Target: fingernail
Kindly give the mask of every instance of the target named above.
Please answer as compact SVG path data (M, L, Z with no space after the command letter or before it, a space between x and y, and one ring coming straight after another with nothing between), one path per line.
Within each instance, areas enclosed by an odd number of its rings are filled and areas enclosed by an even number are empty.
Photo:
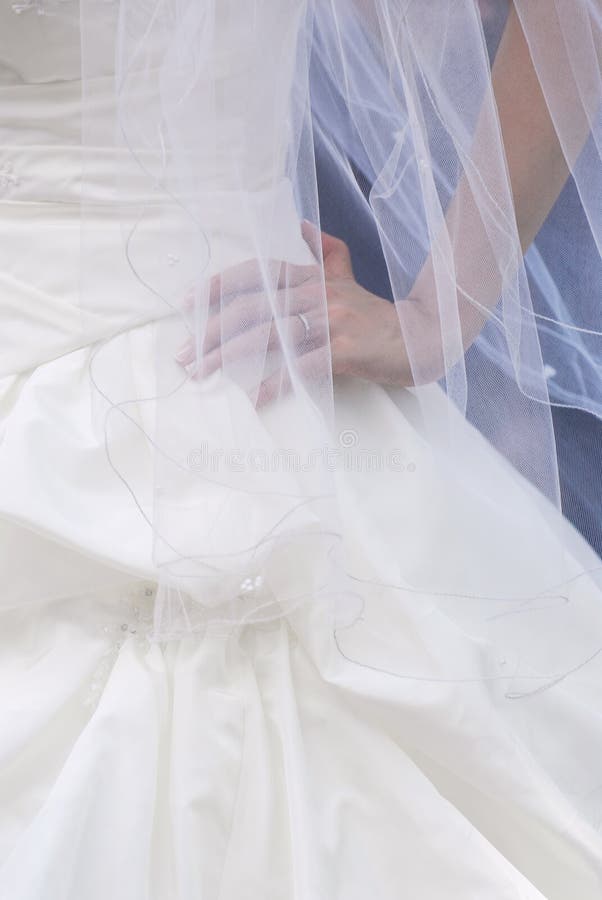
M193 361L195 357L194 346L193 341L190 339L184 343L175 356L175 360L182 365L187 365Z

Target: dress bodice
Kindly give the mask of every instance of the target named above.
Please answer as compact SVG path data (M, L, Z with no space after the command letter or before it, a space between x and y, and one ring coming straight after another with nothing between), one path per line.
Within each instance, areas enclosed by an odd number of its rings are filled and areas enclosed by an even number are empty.
M3 110L1 140L4 149L24 146L63 147L81 144L96 151L121 148L131 139L131 150L158 150L158 136L149 133L168 107L174 133L161 136L178 144L180 151L194 154L195 178L212 189L257 189L283 173L291 90L303 0L264 0L242 6L233 0L206 3L206 13L198 17L197 34L185 35L167 22L151 30L141 53L128 45L128 22L120 34L117 13L120 5L112 0L82 0L82 16L75 0L18 0L0 5L0 87ZM174 65L173 56L189 53L192 58L179 72ZM18 199L25 185L20 181L12 196ZM128 135L115 135L116 115L118 123ZM184 111L180 121L173 111L179 105Z
M220 271L254 255L254 245L242 224L241 209L259 221L273 221L270 256L302 262L309 259L285 166L290 139L291 94L304 0L264 0L242 5L236 0L209 1L201 34L174 36L167 22L149 34L148 46L124 74L124 56L132 49L117 43L119 3L108 0L82 0L81 5L72 0L17 0L0 5L0 232L0 305L4 322L3 372L19 371L136 322L147 321L166 312L133 277L125 256L125 240L135 227L140 238L139 254L154 270L147 280L162 279L161 269L178 290L173 263L183 231L183 203L192 203L208 272ZM181 81L173 56L192 60ZM167 146L168 191L161 188ZM188 275L182 266L182 284Z

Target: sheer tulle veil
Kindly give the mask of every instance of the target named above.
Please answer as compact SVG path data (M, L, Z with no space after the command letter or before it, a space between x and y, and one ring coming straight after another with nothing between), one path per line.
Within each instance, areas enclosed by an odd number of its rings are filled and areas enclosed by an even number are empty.
M550 404L567 404L602 415L600 260L602 14L597 0L517 0L515 7L588 230L585 291L557 277L535 241L523 259L492 79L491 58L509 9L505 3L470 0L142 0L81 0L83 146L96 148L93 167L83 159L81 305L108 322L127 311L133 324L155 320L154 391L142 396L124 342L110 338L98 346L91 367L95 420L112 465L152 533L159 584L155 634L160 641L203 627L208 620L239 624L287 615L310 602L323 610L336 636L365 616L375 591L415 622L437 610L474 637L475 657L467 660L436 640L437 677L397 658L398 677L491 685L504 700L539 696L561 681L599 678L602 635L595 583L601 580L595 556L555 553L548 572L530 571L530 544L564 540ZM315 166L317 147L347 184L349 214L378 231L412 375L408 388L388 391L393 403L411 405L416 437L413 446L376 446L337 417L337 384L332 374ZM388 467L398 489L399 516L414 515L412 545L394 573L361 566L344 546L340 483L346 471L366 464ZM114 185L105 200L124 268L121 296L106 296L96 290L98 215L90 216L87 188L96 177L100 147ZM515 529L523 560L494 593L482 577L481 551L505 553L499 530ZM500 497L496 466L537 511L538 534L525 535L524 508L511 491ZM144 434L154 457L152 474L127 451L131 431ZM472 531L454 527L468 497L487 513ZM195 360L184 370L174 358L187 339ZM575 250L559 232L555 254L568 260ZM499 665L484 663L478 647L494 644ZM106 81L112 84L113 105L106 107ZM362 664L391 668L375 658ZM418 464L425 478L410 478Z

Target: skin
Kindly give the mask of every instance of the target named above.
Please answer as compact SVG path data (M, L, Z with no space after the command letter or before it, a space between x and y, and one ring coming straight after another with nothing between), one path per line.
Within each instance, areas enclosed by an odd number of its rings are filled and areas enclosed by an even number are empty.
M444 234L453 246L470 248L470 252L454 254L453 304L457 307L459 325L457 345L441 347L440 282L436 283L434 253L425 263L403 308L401 327L399 307L365 290L355 281L349 251L343 242L304 223L304 237L318 258L322 255L327 303L327 322L320 311L324 288L320 268L283 266L274 275L274 294L268 302L259 288L263 282L256 263L250 262L213 280L200 377L206 376L223 364L226 353L245 354L260 345L275 348L282 337L282 320L274 323L271 304L277 303L287 320L287 338L303 350L297 362L301 375L317 370L330 352L333 375L353 375L385 385L409 386L437 380L459 359L479 333L499 298L502 286L495 278L487 280L486 272L497 271L497 263L466 176L460 183L446 213ZM509 244L511 254L519 242L524 253L541 227L567 179L569 171L545 102L516 9L512 6L494 65L491 80L498 112L516 220L516 231ZM258 406L271 400L287 387L286 376L279 372L259 385L254 398ZM194 363L196 350L189 341L176 357L183 366ZM478 162L480 135L490 134L491 120L476 128L473 156ZM311 343L304 347L305 329L299 311L311 322ZM243 314L248 329L243 333L236 330ZM234 300L224 302L230 288ZM406 346L413 347L411 361ZM514 260L514 272L521 262ZM466 299L478 297L478 304ZM490 146L484 141L484 154Z

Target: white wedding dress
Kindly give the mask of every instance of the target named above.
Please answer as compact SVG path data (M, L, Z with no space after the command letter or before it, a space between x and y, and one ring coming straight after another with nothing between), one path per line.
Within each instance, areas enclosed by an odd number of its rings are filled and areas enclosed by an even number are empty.
M373 589L362 620L335 633L320 604L307 604L272 622L226 627L209 622L203 631L164 643L148 642L146 629L156 594L151 531L109 461L90 412L94 405L88 367L99 341L109 338L131 360L141 384L152 377L153 313L98 318L78 304L79 63L68 19L37 14L33 3L17 14L6 0L0 7L0 366L0 536L2 544L0 615L0 897L5 900L225 900L596 900L602 896L602 799L602 672L594 641L602 623L602 595L587 574L570 583L570 604L589 603L574 673L531 701L508 702L486 672L509 664L462 627L462 610L447 614L438 602L439 572L454 573L492 595L546 591L559 564L575 574L600 565L577 534L467 424L455 467L480 471L488 492L462 493L428 448L438 438L422 434L418 406L444 410L448 402L438 387L396 392L351 379L336 384L337 427L353 430L368 447L401 447L409 464L403 474L347 472L337 475L345 544L359 571L393 584L423 563L421 534L442 535L432 562L432 596L424 596L419 615L396 590ZM273 79L268 55L250 71L240 70L246 29L230 25L219 54L225 85L250 94ZM205 225L215 233L213 264L218 271L253 255L236 232L236 210L224 194ZM277 204L282 256L304 262L307 256L291 192L283 182ZM113 222L104 221L108 244L97 246L96 290L117 297L127 276L124 259L111 258ZM140 431L120 453L132 461L142 488L151 475L150 446ZM90 162L102 218L104 181L118 163L99 152ZM444 676L462 671L446 660L472 660L485 677L470 684ZM274 5L272 43L288 41L287 18ZM257 139L254 173L259 198L268 153ZM278 429L278 407L265 410L263 426ZM223 172L206 170L206 179L222 191ZM553 634L560 621L551 607L543 625ZM512 508L508 523L490 510ZM99 83L98 116L105 109ZM214 539L228 543L228 529Z

